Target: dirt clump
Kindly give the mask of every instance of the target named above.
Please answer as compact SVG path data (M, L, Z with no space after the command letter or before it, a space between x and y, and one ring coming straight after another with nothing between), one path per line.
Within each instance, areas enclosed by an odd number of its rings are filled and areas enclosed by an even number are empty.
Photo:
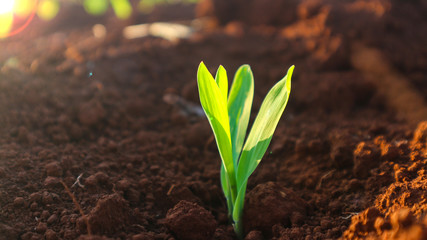
M398 211L394 212L387 218L374 208L371 208L352 218L352 223L348 229L344 234L342 238L344 240L355 240L359 239L380 240L422 240L427 238L427 217L424 217L418 220L411 212L409 209L405 208L399 209Z
M211 239L214 233L217 226L217 222L211 213L202 207L197 204L183 200L176 204L172 209L168 210L165 221L165 225L180 239L192 240L196 240Z
M271 236L273 225L279 223L285 226L290 226L293 224L300 224L303 222L308 210L308 204L290 189L281 186L274 182L269 182L258 185L247 194L244 211L244 226L245 230L260 230L267 236Z
M412 141L403 148L398 144L396 148L398 158L393 158L387 157L386 159L397 161L393 164L394 178L394 182L389 185L383 192L377 196L373 206L363 212L352 218L352 223L343 235L343 239L426 239L427 233L427 219L425 215L427 208L426 200L427 198L426 158L424 157L425 151L425 122L421 122L414 132ZM374 140L382 149L381 151L383 156L387 156L390 144L384 138L380 137Z
M382 216L379 210L375 208L370 208L364 211L364 212L352 217L352 223L344 234L343 240L344 239L358 239L364 237L366 237L370 232L374 232L375 230L375 225L377 217L378 217Z
M380 150L373 144L369 144L365 142L360 142L356 147L354 151L353 158L354 163L353 170L354 175L360 178L364 178L368 177L370 173L369 171L374 168L379 166L380 162L379 163Z
M329 141L331 146L330 149L330 157L333 163L334 167L340 169L345 168L349 168L353 166L353 150L356 144L350 133L346 133L339 131L334 131L329 134Z
M126 225L131 223L132 219L132 214L129 207L127 202L119 195L115 194L112 194L99 199L94 209L86 216L91 229L94 234L106 234L120 230L118 229L123 229ZM78 220L80 220L79 228L81 232L85 233L87 228L85 219L82 217Z

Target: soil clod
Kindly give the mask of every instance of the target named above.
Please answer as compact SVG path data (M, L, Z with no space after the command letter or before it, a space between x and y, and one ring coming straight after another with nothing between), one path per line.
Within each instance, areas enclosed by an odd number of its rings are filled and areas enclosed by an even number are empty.
M87 216L91 229L95 234L106 234L118 231L119 229L123 229L126 225L131 223L132 216L127 202L120 196L116 194L112 194L114 195L109 195L102 198L98 201L96 206ZM81 225L79 228L81 232L86 232L86 227L84 223L86 221L81 221Z
M272 232L272 228L274 224L279 223L285 226L291 226L292 224L291 220L295 220L298 222L296 223L304 221L301 218L307 214L308 208L308 204L290 189L283 187L276 183L272 182L261 184L258 185L247 194L243 219L244 223L245 231L258 230L263 232L267 236L271 236ZM296 216L298 212L299 217L292 218L291 216Z
M192 203L184 200L181 201L171 209L167 213L165 221L166 226L180 239L191 240L196 240L211 239L214 233L217 226L217 223L212 214L208 211L202 207L195 203Z

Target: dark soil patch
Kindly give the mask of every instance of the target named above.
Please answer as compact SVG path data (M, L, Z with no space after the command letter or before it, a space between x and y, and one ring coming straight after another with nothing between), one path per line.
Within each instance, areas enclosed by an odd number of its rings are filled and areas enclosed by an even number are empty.
M303 1L243 1L205 0L197 6L178 6L182 14L172 14L174 7L158 8L152 15L136 16L121 22L110 13L98 19L88 16L75 7L63 10L64 14L51 22L34 21L24 33L0 41L0 239L236 239L228 218L219 178L220 161L207 119L197 114L199 104L196 83L196 69L202 59L212 72L220 63L228 69L229 79L240 64L249 63L255 75L254 114L271 86L283 76L290 65L296 65L289 104L261 164L249 180L245 214L246 239L426 239L427 231L427 103L427 4L423 1L378 0L374 1L307 0ZM196 16L206 16L197 23L203 27L188 38L175 41L152 37L129 40L122 36L123 27L143 21L176 20L189 22ZM94 37L93 23L102 23L107 30L104 38ZM68 186L78 205L74 203L61 182ZM70 16L79 16L78 24L71 24Z

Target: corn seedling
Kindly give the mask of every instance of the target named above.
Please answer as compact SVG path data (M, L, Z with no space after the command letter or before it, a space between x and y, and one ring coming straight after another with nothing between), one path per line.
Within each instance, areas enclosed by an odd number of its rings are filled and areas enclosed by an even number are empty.
M288 101L291 87L291 78L294 66L290 67L285 77L273 86L264 99L250 132L245 142L246 133L249 121L254 92L254 84L253 75L249 65L242 65L236 72L230 91L228 91L228 82L226 70L220 65L214 79L202 61L198 67L197 80L201 104L212 128L222 162L220 174L221 184L226 200L230 218L233 222L234 229L239 239L244 237L242 218L247 182L249 177L257 167L267 149L277 125Z

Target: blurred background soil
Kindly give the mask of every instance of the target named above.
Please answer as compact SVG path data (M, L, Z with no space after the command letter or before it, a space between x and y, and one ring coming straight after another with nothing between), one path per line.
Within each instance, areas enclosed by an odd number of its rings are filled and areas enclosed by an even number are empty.
M255 78L255 91L252 121L267 91L285 75L290 65L295 65L290 100L263 161L249 180L244 217L247 239L427 239L427 1L373 0L202 0L197 3L176 2L157 5L145 12L134 11L125 19L118 18L111 9L98 16L89 15L79 3L63 1L56 18L46 21L36 16L21 33L0 40L0 239L134 239L236 239L229 221L219 178L220 161L208 122L200 112L196 80L197 65L203 60L213 74L220 63L227 69L230 82L239 65L250 64ZM130 1L135 9L137 1Z

